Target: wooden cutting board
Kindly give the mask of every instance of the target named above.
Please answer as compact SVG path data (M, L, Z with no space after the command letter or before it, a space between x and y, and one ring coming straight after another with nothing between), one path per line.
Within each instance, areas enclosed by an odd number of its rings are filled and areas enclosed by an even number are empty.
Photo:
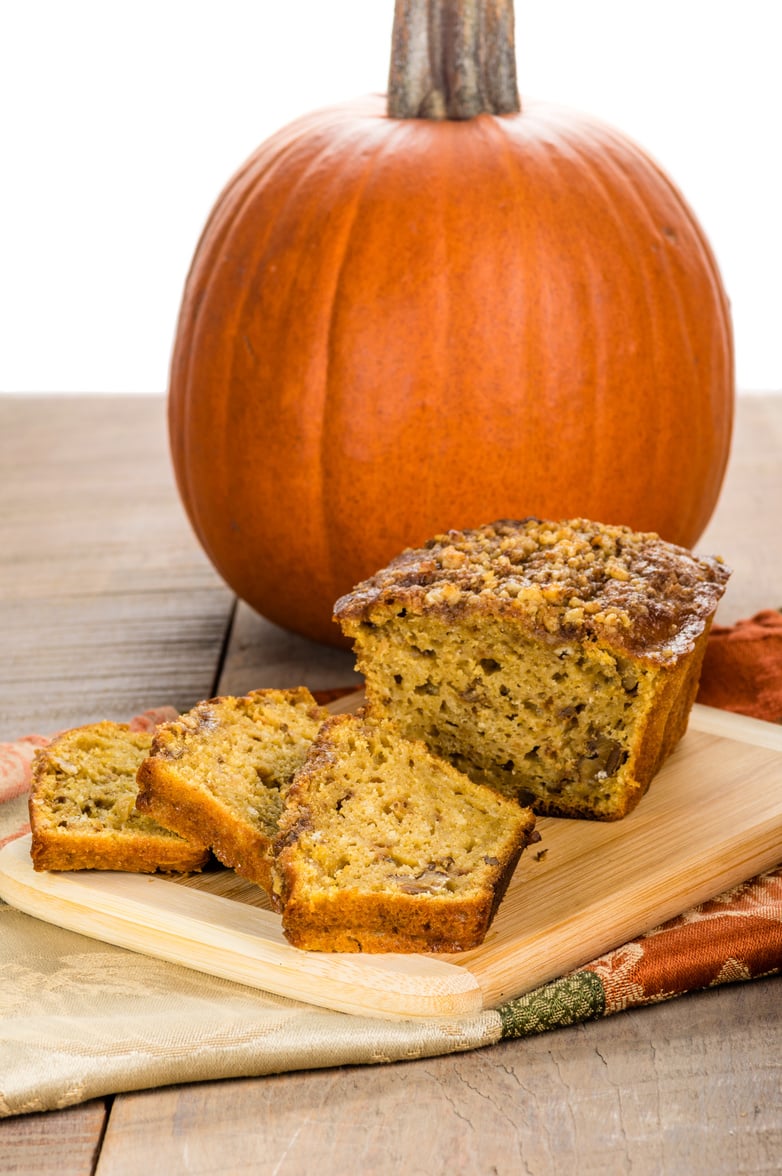
M251 986L348 1013L390 1018L425 1018L472 1013L498 1005L591 960L691 906L782 862L782 727L696 705L686 735L635 812L616 824L542 818L537 824L543 841L525 852L483 946L461 955L358 955L303 952L288 944L260 889L223 869L176 880L107 872L35 873L30 862L28 837L10 843L0 853L0 898L33 916L98 939Z

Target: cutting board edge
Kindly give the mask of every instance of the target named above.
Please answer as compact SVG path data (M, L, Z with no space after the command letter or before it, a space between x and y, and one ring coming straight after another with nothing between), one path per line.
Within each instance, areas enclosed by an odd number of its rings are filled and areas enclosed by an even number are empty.
M194 913L184 917L185 934L168 929L158 908L153 916L142 900L130 897L123 911L108 911L105 904L95 906L95 890L100 896L100 871L92 872L86 884L80 884L80 873L36 873L29 858L30 834L0 849L0 896L21 912L79 934L264 991L341 1012L392 1020L430 1020L477 1014L485 1011L481 989L471 972L445 959L423 955L376 955L311 953L253 934L253 923L275 917L254 907L182 887L172 880L155 879L159 886L174 888L178 907L191 907ZM245 921L248 930L224 931L210 939L193 938L193 928L206 926L195 913L204 897L229 907ZM119 879L143 884L151 880L148 875L119 875ZM260 947L260 955L251 957L242 950L250 939Z
M692 708L689 719L688 727L704 733L782 752L782 725L742 714L695 703Z
M593 933L591 939L584 940L583 931L576 924L569 933L572 942L578 934L583 950L560 951L547 967L541 967L520 986L507 982L498 970L497 954L483 946L482 954L459 965L468 969L482 988L484 1008L495 1009L508 1000L516 999L551 981L584 967L652 931L658 927L780 865L782 854L780 839L782 832L782 814L776 822L770 823L758 850L703 880L696 886L686 886L684 867L677 872L682 881L664 904L656 903L652 909L651 899L636 918L622 920L621 911L628 900L626 893L620 890L612 897L612 905L620 912L613 921L617 929L612 937L613 943ZM550 930L531 937L526 945L523 941L516 949L517 954L534 949L535 944L551 938ZM517 963L509 968L511 975L519 975ZM596 908L594 904L585 909L587 913ZM582 923L584 913L583 909L579 914Z

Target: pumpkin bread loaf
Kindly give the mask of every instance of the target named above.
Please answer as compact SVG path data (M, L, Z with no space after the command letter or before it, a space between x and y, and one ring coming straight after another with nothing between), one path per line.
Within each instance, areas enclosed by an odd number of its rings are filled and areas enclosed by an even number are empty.
M137 807L170 828L209 847L218 860L270 892L271 880L269 852L281 810L283 792L304 760L327 712L318 706L309 691L303 687L290 690L259 690L242 697L223 697L200 702L187 714L157 729L150 755L139 769Z
M32 833L31 854L35 870L76 870L89 869L140 872L183 872L201 869L209 855L201 843L195 844L160 826L155 820L135 811L137 769L149 751L153 736L148 732L133 732L125 725L106 721L64 732L35 753L29 807Z
M297 947L315 951L364 952L456 952L481 944L524 846L536 837L532 812L473 781L427 750L423 743L406 741L389 723L373 723L355 715L339 715L325 722L306 762L286 795L274 849L274 888L286 937Z
M699 559L653 534L576 519L562 523L528 518L439 535L419 549L409 549L337 602L334 616L353 643L370 705L394 719L408 738L419 738L473 777L547 815L614 820L631 811L686 728L711 622L730 573L718 558Z

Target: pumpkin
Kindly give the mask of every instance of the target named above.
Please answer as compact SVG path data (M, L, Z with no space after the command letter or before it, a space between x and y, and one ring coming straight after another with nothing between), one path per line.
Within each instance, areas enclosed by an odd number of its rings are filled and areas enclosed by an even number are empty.
M462 0L461 4L398 0L388 99L373 96L305 116L272 137L241 168L219 197L195 253L185 289L172 359L169 406L171 448L178 485L193 527L214 565L237 594L268 619L312 638L340 644L331 616L334 600L403 549L448 528L477 526L498 518L579 516L658 532L672 542L693 546L716 504L729 451L733 400L732 336L728 306L714 257L692 212L665 173L634 142L592 118L530 100L519 109L514 69L513 14L508 0Z

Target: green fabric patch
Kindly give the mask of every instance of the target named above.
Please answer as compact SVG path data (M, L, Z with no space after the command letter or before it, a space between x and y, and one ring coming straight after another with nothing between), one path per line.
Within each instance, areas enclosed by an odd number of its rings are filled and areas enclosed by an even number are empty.
M602 982L594 972L581 971L557 980L500 1006L498 1010L502 1023L501 1040L512 1039L600 1018L604 1015L606 1003Z

